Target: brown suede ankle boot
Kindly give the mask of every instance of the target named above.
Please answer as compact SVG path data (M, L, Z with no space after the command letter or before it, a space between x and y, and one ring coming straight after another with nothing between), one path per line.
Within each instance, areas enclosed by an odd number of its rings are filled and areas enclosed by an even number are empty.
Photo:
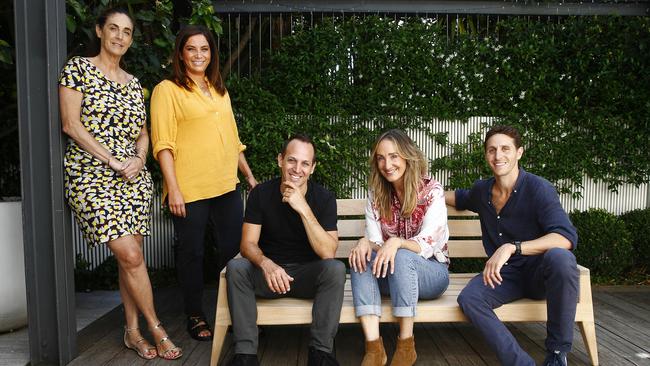
M411 366L416 362L417 356L415 349L414 336L405 339L401 339L398 337L397 341L396 350L394 355L392 359L391 366Z
M365 354L361 364L361 366L382 366L386 365L387 361L387 356L383 344L383 340L381 336L377 340L365 342Z

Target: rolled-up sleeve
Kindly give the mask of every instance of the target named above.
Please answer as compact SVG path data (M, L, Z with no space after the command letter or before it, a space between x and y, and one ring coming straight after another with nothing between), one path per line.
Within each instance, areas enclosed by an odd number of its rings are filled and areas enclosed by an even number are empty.
M425 213L420 231L417 235L407 239L417 242L421 248L420 255L427 259L433 256L440 262L445 262L448 260L442 251L449 239L449 234L447 222L447 210L444 197L444 191L441 189L433 189L426 198L429 204Z
M176 145L177 123L174 107L174 92L165 81L157 85L154 89L151 99L151 123L153 155L157 161L159 152L166 149L170 151L176 160Z
M366 206L365 213L365 220L366 224L365 231L365 237L371 242L377 243L379 245L383 244L384 240L382 235L378 212L374 209L373 204L374 199L371 193L369 193Z
M576 248L578 240L577 231L571 222L566 212L561 205L556 189L549 182L545 182L537 188L536 202L536 206L538 209L537 218L538 222L544 233L556 233L561 235L571 242L572 250Z
M473 206L470 200L470 190L466 189L459 189L455 190L455 207L459 210L472 210L471 207Z

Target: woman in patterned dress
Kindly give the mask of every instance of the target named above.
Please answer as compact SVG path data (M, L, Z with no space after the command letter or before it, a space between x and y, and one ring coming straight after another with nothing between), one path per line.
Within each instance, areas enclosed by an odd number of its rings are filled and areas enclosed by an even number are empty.
M447 244L448 238L447 215L443 186L427 175L427 161L417 145L401 130L389 130L381 135L374 144L370 160L371 170L369 182L369 193L365 215L366 225L366 234L350 252L349 261L352 268L351 277L352 290L356 316L360 318L366 342L366 352L362 362L363 366L385 365L387 358L379 332L379 319L381 315L381 294L390 295L393 315L399 319L400 330L396 350L390 365L413 365L416 359L413 331L413 321L416 311L418 299L432 299L440 296L449 285Z
M95 29L101 48L96 56L88 58L74 57L64 66L60 78L60 106L63 132L69 136L64 162L66 197L89 246L107 244L117 260L119 269L119 286L126 317L124 340L125 346L134 350L142 358L151 359L157 356L167 359L177 359L183 352L170 341L155 312L151 286L143 256L143 235L149 235L152 181L145 165L149 141L146 125L146 116L142 88L137 78L120 68L120 61L132 42L134 22L124 9L109 9L98 18ZM138 324L139 311L143 314L155 342L156 348L141 336Z
M206 27L189 25L182 29L177 36L172 61L172 76L155 87L151 99L152 140L153 156L159 161L163 176L163 198L171 212L177 238L176 253L176 266L187 318L187 330L192 338L201 341L212 340L212 332L206 320L203 310L203 266L205 233L209 228L219 250L218 272L239 252L243 217L243 205L238 185L238 169L252 189L257 183L246 161L243 151L246 147L240 141L229 96L220 74L218 52L214 38Z

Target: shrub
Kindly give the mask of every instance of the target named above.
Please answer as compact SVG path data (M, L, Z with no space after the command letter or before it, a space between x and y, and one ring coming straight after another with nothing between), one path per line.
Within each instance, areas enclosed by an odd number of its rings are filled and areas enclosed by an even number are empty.
M635 268L650 270L650 208L640 209L627 212L620 217L624 223L628 232L629 232L632 244L634 263Z
M572 211L570 217L578 232L578 245L575 253L579 264L584 265L592 271L592 277L597 282L609 281L618 278L628 270L633 262L632 241L623 221L618 216L601 209L590 209L586 211Z

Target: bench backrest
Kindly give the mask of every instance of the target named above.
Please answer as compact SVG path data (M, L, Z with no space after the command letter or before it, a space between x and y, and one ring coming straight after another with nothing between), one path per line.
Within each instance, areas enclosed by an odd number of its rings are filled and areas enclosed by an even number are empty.
M450 239L448 243L449 256L453 258L485 258L486 254L480 239L481 233L480 224L478 215L470 211L461 211L457 210L453 207L447 206L448 214L448 225L450 233ZM337 203L339 244L336 255L337 258L347 258L352 247L356 244L357 240L365 234L365 211L366 199L338 199Z

